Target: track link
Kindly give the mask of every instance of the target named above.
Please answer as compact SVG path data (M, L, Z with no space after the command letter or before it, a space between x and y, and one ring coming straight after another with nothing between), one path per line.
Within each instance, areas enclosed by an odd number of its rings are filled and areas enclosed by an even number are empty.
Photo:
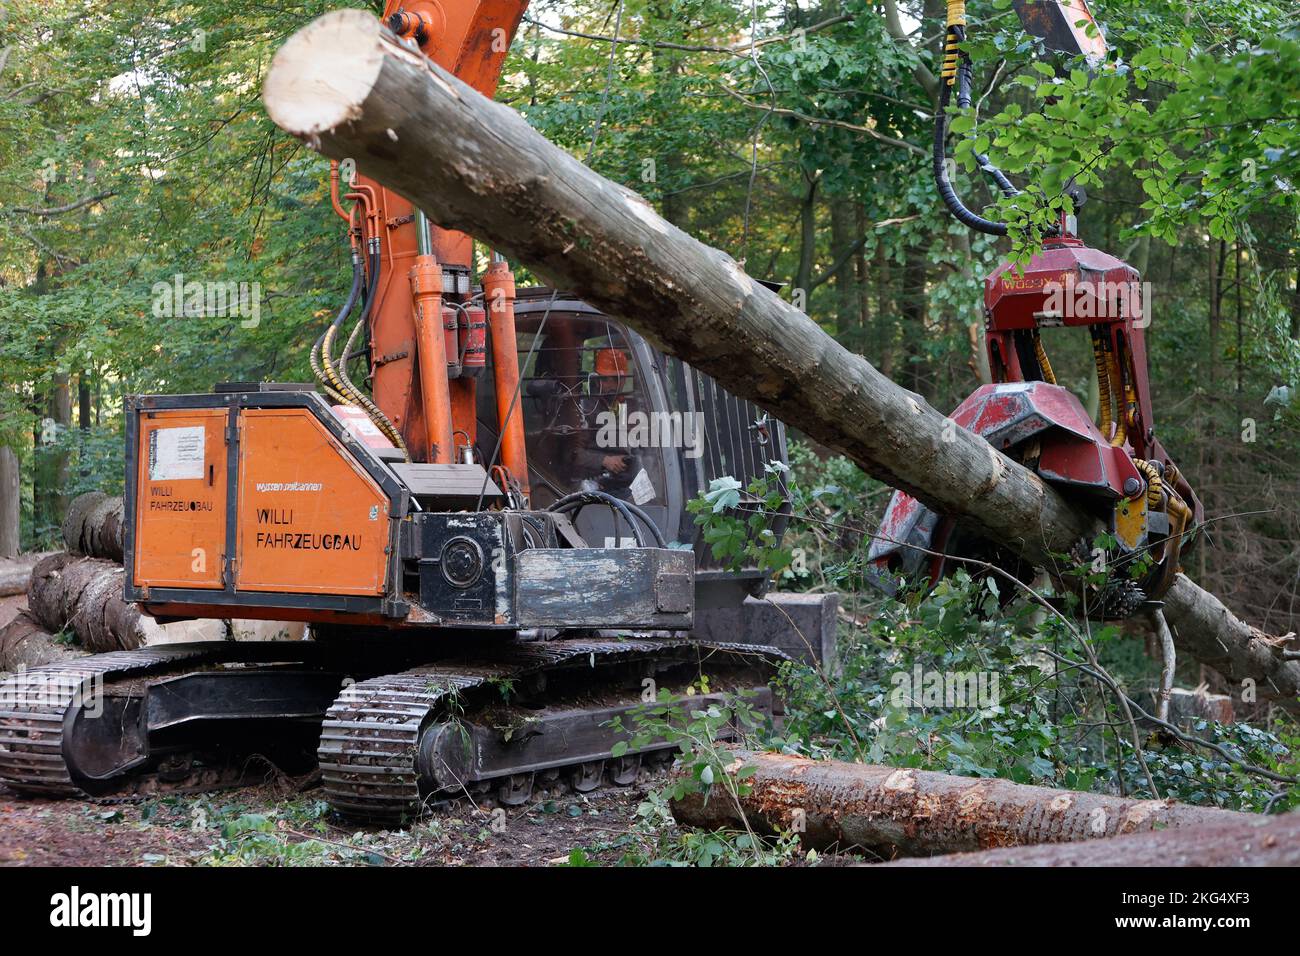
M0 683L0 779L17 792L54 797L86 797L73 779L63 754L63 736L66 719L76 710L94 700L110 682L123 678L159 675L173 669L222 660L229 655L229 644L198 643L170 645L101 654L83 659L41 666L20 672Z
M438 716L457 716L447 711L458 701L494 682L518 680L563 667L587 665L593 669L634 662L678 664L717 654L759 661L771 667L785 656L769 647L666 639L662 640L565 640L512 644L489 658L456 663L443 662L363 681L347 687L326 714L318 756L327 800L344 815L377 822L395 822L418 814L425 802L418 759L422 731Z

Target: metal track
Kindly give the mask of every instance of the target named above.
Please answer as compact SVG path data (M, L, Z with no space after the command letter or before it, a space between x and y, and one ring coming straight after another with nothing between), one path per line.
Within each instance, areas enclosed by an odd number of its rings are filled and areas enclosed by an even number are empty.
M417 758L421 733L434 715L457 716L447 711L470 692L496 681L511 681L565 666L585 665L595 669L634 661L685 663L702 654L723 653L773 664L785 656L769 647L672 640L579 641L565 640L510 645L494 658L464 663L446 662L362 681L347 688L329 709L322 730L318 756L328 803L346 815L376 821L393 821L418 814L423 802Z
M229 655L230 644L199 643L171 645L100 654L88 658L41 666L17 673L0 684L0 780L18 792L56 797L85 797L71 777L62 751L65 720L74 710L94 700L110 682L121 678L153 675L177 667L222 660Z

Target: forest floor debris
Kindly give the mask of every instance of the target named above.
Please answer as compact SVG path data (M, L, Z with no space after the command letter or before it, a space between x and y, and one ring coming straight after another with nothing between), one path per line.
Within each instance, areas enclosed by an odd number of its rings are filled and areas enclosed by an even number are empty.
M260 786L203 795L162 797L129 803L100 803L22 798L0 785L0 866L124 865L129 866L265 865L551 866L568 864L573 853L586 864L617 864L622 852L612 845L635 824L638 805L647 797L647 787L662 784L664 773L629 788L607 788L583 795L571 793L499 812L461 800L436 809L403 831L354 825L331 815L318 791L298 791L298 781L283 778Z

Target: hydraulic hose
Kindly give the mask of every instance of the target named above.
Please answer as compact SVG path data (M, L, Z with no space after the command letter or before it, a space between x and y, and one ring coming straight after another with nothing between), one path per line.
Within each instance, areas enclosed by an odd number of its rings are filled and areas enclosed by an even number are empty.
M374 402L352 383L347 374L346 365L347 347L337 367L333 359L333 341L355 302L355 292L359 289L362 279L359 258L354 258L354 294L350 294L348 302L324 334L321 344L321 358L325 373L334 389L346 397L349 402L360 407L388 439L410 460L410 453L400 433ZM366 287L366 300L358 324L364 324L370 316L378 286L381 261L381 251L377 242L373 238L369 261L369 280Z
M960 45L965 37L965 0L948 0L944 60L942 70L938 108L936 112L933 152L933 176L939 194L950 213L960 222L973 230L987 234L1000 236L1008 234L1007 224L990 220L970 210L957 195L948 177L946 165L946 138L948 130L947 110L951 101L952 87L964 65ZM998 185L1013 188L1001 173L997 170ZM994 169L985 157L977 157L983 168ZM967 99L969 98L969 79L967 78Z
M589 504L606 504L621 514L631 529L639 547L644 545L644 540L634 518L640 521L650 532L658 547L667 548L666 542L659 528L639 506L619 499L607 493L598 491L583 491L567 495L551 505L545 510L555 512L566 512L580 509Z
M372 256L370 264L370 275L362 311L345 345L341 356L335 368L338 375L349 393L361 395L360 391L351 380L347 368L348 362L347 357L361 328L368 320L373 310L374 299L378 288L380 267L380 255L377 249Z
M1036 356L1045 382L1049 384L1056 385L1057 381L1052 367L1038 330L1035 329L1033 335Z
M329 327L318 337L311 350L310 361L313 372L329 394L344 404L355 404L343 388L338 387L332 374L333 369L326 352L326 340L330 338L330 332L350 314L354 307L361 289L362 279L361 258L354 250L353 257L353 281L346 301ZM322 368L323 355L325 360Z
M994 181L1004 196L1009 198L1018 195L1020 191L1011 183L999 168L993 165L986 154L973 152L980 169ZM971 80L972 66L969 57L962 53L958 70L958 104L961 109L969 108L971 101Z
M1105 438L1109 440L1112 423L1112 397L1108 361L1101 339L1094 334L1092 341L1094 359L1097 375L1098 389L1099 429Z
M1115 397L1116 414L1115 418L1116 428L1114 437L1110 440L1110 444L1115 447L1121 447L1127 439L1128 421L1127 391L1122 377L1117 354L1112 350L1107 353L1109 372L1111 379L1110 389Z

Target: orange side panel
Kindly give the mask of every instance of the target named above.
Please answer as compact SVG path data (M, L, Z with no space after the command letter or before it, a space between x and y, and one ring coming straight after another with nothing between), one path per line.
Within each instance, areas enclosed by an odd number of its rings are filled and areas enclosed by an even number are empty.
M135 528L134 580L142 587L175 587L217 589L222 588L226 513L226 449L224 430L228 415L225 409L163 410L143 413L140 417Z
M240 414L239 504L236 585L239 590L375 596L384 592L389 556L389 524L386 498L376 484L306 408L244 410Z

